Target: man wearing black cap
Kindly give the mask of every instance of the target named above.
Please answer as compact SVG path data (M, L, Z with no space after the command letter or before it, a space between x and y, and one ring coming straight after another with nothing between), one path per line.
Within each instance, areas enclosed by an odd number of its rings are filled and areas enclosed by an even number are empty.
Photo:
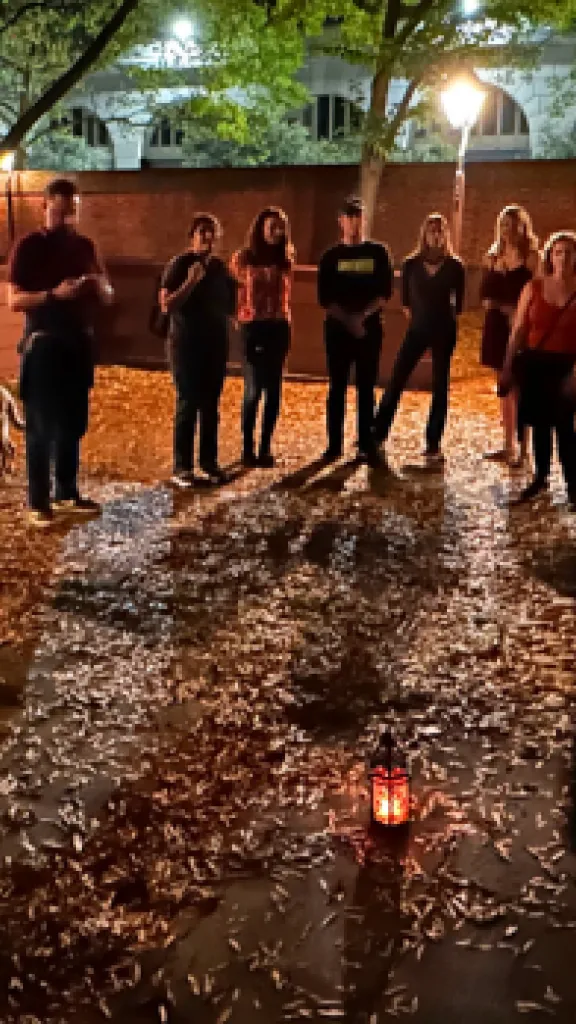
M374 407L374 390L377 378L382 341L381 310L384 302L391 297L393 285L393 271L387 246L364 239L364 207L360 198L350 198L344 204L338 216L342 242L325 252L320 261L318 279L318 294L320 305L326 310L325 337L329 383L327 403L327 422L328 444L324 457L328 463L342 456L346 393L351 367L355 367L357 399L358 445L360 456L372 466L380 465L380 460L372 434Z

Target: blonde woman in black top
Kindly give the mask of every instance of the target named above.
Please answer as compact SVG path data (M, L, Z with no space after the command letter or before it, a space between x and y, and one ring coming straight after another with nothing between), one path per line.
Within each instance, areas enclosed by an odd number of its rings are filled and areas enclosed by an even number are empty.
M402 305L409 324L408 329L395 361L390 381L381 400L375 419L374 433L376 442L380 444L386 441L403 391L414 369L427 350L431 350L433 377L432 389L433 395L426 431L425 457L429 465L442 462L441 442L447 415L450 365L457 338L457 318L463 307L465 280L464 266L453 253L447 221L443 214L429 214L422 225L416 250L406 259L402 269Z
M511 205L504 208L499 215L496 224L496 239L486 255L480 293L485 312L482 337L481 362L496 371L498 379L501 375L510 334L511 325L521 293L536 271L538 264L538 240L534 234L530 217L522 206ZM512 468L520 468L527 456L527 432L525 427L518 422L518 399L516 389L512 389L501 401L501 416L504 436L502 448L486 453L485 457L493 461L506 463ZM516 454L516 433L520 444L520 455Z

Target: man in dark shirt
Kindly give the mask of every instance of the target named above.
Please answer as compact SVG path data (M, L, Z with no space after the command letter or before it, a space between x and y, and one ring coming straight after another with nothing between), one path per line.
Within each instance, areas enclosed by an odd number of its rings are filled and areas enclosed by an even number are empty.
M416 251L405 261L402 271L402 305L409 322L409 327L396 359L390 381L380 402L374 422L374 434L376 443L380 444L386 441L403 391L415 366L429 348L432 354L433 394L427 426L425 456L427 464L431 467L442 463L441 442L447 415L450 366L457 338L457 318L462 311L465 283L464 265L452 253L446 219L440 213L427 216L422 226Z
M170 261L163 273L160 290L160 306L170 317L168 337L170 362L177 394L174 428L174 469L172 481L178 487L193 487L193 451L196 422L199 418L200 440L200 467L214 483L224 482L226 478L217 459L219 404L224 382L228 350L229 320L236 312L236 285L224 262L213 255L214 246L221 233L219 222L211 214L197 214L190 228L188 249Z
M358 446L360 455L371 465L378 465L380 461L372 433L374 406L374 390L377 378L382 342L381 310L384 302L392 296L393 272L389 253L385 245L364 239L364 208L361 200L353 198L346 201L340 212L339 221L342 242L324 253L319 264L318 283L319 302L326 311L325 340L329 378L329 390L327 400L327 424L328 446L324 454L325 462L336 461L342 455L346 394L351 367L355 367L357 399Z
M20 390L26 413L26 452L28 483L29 523L36 526L50 526L53 516L50 500L50 462L54 459L55 481L55 506L97 512L98 504L80 496L78 489L79 446L88 424L88 400L94 377L93 318L98 304L112 302L113 293L93 242L78 232L79 195L74 182L57 178L47 186L44 199L45 228L27 235L16 244L11 256L8 276L10 309L25 313L26 323L21 349L22 355Z

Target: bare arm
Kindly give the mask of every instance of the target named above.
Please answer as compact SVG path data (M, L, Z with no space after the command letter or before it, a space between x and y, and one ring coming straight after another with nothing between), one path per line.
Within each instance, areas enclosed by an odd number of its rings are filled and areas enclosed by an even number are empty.
M522 291L515 313L510 336L504 365L503 372L510 372L514 357L519 350L524 340L527 324L528 312L532 298L533 293L532 282L529 282Z
M111 305L114 300L114 291L110 281L105 271L102 270L94 275L88 275L86 280L93 280L96 288L98 298L103 305Z
M47 289L40 292L27 292L13 284L9 284L8 291L8 306L11 311L25 313L40 307L49 301L50 293Z
M40 307L53 300L64 301L76 298L84 284L86 278L64 280L55 289L48 289L37 292L26 291L13 283L9 283L8 302L10 310L14 312L27 312Z

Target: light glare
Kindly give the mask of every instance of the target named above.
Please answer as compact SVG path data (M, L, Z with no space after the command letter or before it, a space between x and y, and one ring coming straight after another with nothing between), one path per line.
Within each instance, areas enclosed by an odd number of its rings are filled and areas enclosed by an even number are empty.
M471 129L476 122L481 110L486 94L468 79L458 79L441 92L441 100L444 112L452 128L457 129Z
M174 37L183 42L188 41L193 35L193 25L190 19L186 18L182 18L177 20L173 23L172 30Z

